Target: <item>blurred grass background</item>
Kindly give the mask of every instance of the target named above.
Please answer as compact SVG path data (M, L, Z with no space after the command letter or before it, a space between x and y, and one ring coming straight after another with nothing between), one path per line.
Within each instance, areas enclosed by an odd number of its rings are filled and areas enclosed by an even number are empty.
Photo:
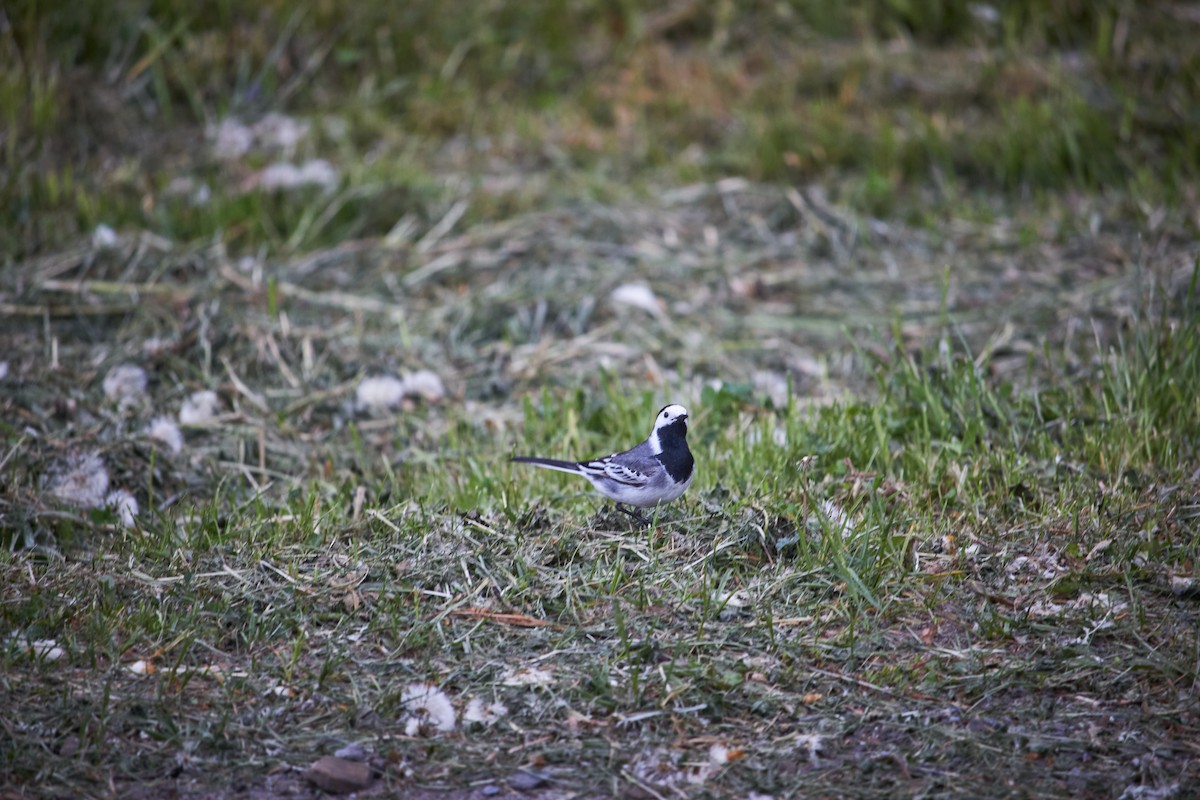
M335 3L17 0L0 7L0 509L0 691L12 710L0 720L0 770L31 796L213 797L214 786L271 787L343 742L365 742L389 790L463 780L478 788L545 767L558 788L664 777L655 754L695 761L717 740L742 754L712 777L711 794L929 796L987 795L1152 796L1195 784L1200 350L1195 260L1200 159L1200 5L1185 2L850 0ZM654 533L616 528L583 485L509 469L508 454L592 455L639 440L666 393L693 408L698 481ZM504 698L515 723L438 740L396 735L406 684L431 681L455 698ZM364 377L431 370L446 387L431 400L398 399L377 415L355 402ZM132 525L109 502L64 499L63 465L84 455L142 509ZM142 426L191 402L197 389L211 391L219 416L175 430L187 446L172 454ZM122 366L143 368L144 396L129 408L108 393L108 376ZM269 188L265 172L321 164L313 186ZM506 668L536 663L555 673L539 688L503 682ZM273 115L270 146L222 148ZM488 621L490 611L517 612L534 627ZM631 286L650 301L632 307L613 298Z
M1016 206L1037 205L1047 193L1082 191L1114 194L1138 207L1195 205L1200 147L1200 7L1190 3L1062 0L973 3L930 0L651 3L634 0L586 0L521 3L416 0L405 3L85 1L66 4L20 0L6 5L0 24L1 205L0 248L8 259L54 250L101 223L134 226L182 239L219 234L234 249L314 247L351 236L384 235L404 214L428 214L446 172L509 178L508 188L471 205L471 219L501 218L586 192L603 198L669 184L737 175L761 181L829 183L837 201L868 214L934 225L942 212L994 215L999 197ZM225 169L197 144L220 119L233 115L252 120L272 110L316 119L320 135L303 145L343 169L342 204L303 242L290 236L297 220L313 212L302 200L219 192L202 209L168 199L164 190L180 174L212 181Z

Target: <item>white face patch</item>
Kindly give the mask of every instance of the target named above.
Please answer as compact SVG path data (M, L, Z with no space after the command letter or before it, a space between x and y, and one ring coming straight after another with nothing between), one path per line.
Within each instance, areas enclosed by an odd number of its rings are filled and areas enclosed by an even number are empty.
M668 425L672 423L681 417L686 417L688 413L686 408L681 405L675 404L667 406L659 412L655 422L655 429Z
M660 425L671 425L671 423L679 419L680 416L688 416L688 410L678 403L674 403L659 411L659 421Z

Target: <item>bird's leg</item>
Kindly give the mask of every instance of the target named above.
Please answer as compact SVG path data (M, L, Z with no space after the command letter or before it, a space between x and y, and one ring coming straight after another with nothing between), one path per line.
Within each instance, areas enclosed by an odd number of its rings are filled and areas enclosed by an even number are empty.
M649 525L652 523L648 519L638 512L630 509L618 502L615 507L620 511L630 516L644 525Z

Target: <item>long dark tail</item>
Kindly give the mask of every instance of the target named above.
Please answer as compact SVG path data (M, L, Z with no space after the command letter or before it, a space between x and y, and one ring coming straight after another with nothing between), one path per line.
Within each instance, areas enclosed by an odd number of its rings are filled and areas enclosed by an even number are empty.
M566 461L535 457L516 456L511 458L511 462L526 463L536 466L574 474L581 474L582 470L578 462Z

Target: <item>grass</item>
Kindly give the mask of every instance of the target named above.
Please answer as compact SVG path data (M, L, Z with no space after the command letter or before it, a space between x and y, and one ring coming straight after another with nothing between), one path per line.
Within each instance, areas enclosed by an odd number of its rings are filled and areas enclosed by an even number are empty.
M12 8L0 52L7 65L0 100L5 125L3 201L19 213L2 232L4 251L18 257L46 252L103 224L147 228L187 241L215 230L236 252L297 252L353 237L383 235L405 215L435 215L442 170L497 172L513 177L541 173L541 182L471 206L467 221L502 219L506 210L545 209L578 192L577 181L608 194L621 182L643 191L657 184L744 175L757 180L830 182L853 208L886 217L913 204L953 209L980 201L975 187L1020 198L1025 192L1128 190L1151 207L1189 205L1198 172L1193 118L1200 73L1186 46L1191 34L1172 6L1133 10L1117 1L1075 8L1070 4L1008 3L992 17L970 13L962 3L852 3L833 11L808 2L713 12L701 4L684 5L673 15L639 7L580 2L494 9L463 3L456 14L435 3L410 3L403 13L367 4L348 15L327 5L271 6L252 15L236 4L218 4L204 15L175 4L80 4L52 11L30 2ZM340 168L336 197L274 197L247 190L247 175L280 153L256 150L245 159L214 159L194 142L220 120L282 110L309 117L322 132L291 159L324 157ZM183 180L204 191L204 203L188 202ZM293 232L296 219L321 220Z
M375 419L340 402L337 388L406 337L423 341L428 319L410 316L405 334L371 312L365 335L345 340L340 331L366 309L315 306L263 292L248 305L227 301L238 284L192 281L196 309L227 296L210 329L239 331L222 341L180 330L185 347L151 362L159 395L178 399L204 378L187 353L213 347L214 361L246 373L265 338L275 337L281 360L242 386L226 375L217 381L227 416L186 431L188 457L153 451L139 428L152 408L115 409L97 397L99 376L61 389L76 405L75 418L46 416L36 437L9 428L4 521L15 547L4 554L4 687L16 714L6 724L5 769L19 792L45 794L179 790L185 794L238 785L306 787L295 770L350 742L365 746L384 786L460 787L514 781L523 769L557 785L585 791L836 792L853 776L861 796L899 792L1008 794L1011 780L1050 794L1190 780L1182 756L1194 713L1180 696L1196 679L1191 575L1199 547L1193 505L1199 372L1193 283L1161 274L1120 336L1077 353L1063 343L1027 357L1015 383L997 355L970 349L970 329L946 325L928 348L892 346L852 351L876 384L813 406L793 390L771 400L735 352L724 384L701 386L688 379L720 353L681 348L678 376L643 390L637 362L580 373L574 386L514 389L520 403L450 400ZM564 477L531 475L505 463L508 452L595 453L638 438L664 397L686 398L693 408L692 447L702 468L688 498L641 531ZM63 451L96 446L143 509L130 529L111 510L73 510L48 490ZM405 732L408 685L435 684L462 715L470 699L504 703L508 712L490 728L461 721L452 733ZM455 319L462 337L529 290L494 274L495 309L471 321L471 297L429 305L424 313ZM152 306L95 329L109 341L163 326ZM59 401L36 393L6 395L6 418L30 419ZM735 341L721 326L754 324L710 314L692 320L704 341ZM1160 754L1155 774L1131 772L1129 737ZM531 359L543 348L518 325L505 346L510 359ZM317 356L305 390L286 390L285 368L302 375L305 337ZM88 348L64 337L58 353L68 372L82 367ZM613 343L638 340L636 329L612 329L606 310L594 322ZM612 351L562 339L578 364ZM566 309L595 290L585 282L555 295ZM661 339L679 334L674 322L646 317ZM110 252L95 263L120 272L128 262ZM170 262L140 267L170 275Z
M304 770L345 747L371 766L375 790L420 797L549 796L1182 796L1197 780L1197 443L1200 439L1200 353L1194 239L1196 67L1187 12L1171 5L1005 3L1002 7L883 1L847 3L450 5L242 5L16 4L0 26L1 202L13 212L0 227L0 693L0 786L15 796L316 797ZM509 455L591 456L636 443L666 401L686 403L699 472L688 494L641 529L571 479L510 465ZM405 396L371 406L364 377L399 378ZM314 170L310 185L277 184L280 166ZM642 306L620 301L637 284L652 292Z

